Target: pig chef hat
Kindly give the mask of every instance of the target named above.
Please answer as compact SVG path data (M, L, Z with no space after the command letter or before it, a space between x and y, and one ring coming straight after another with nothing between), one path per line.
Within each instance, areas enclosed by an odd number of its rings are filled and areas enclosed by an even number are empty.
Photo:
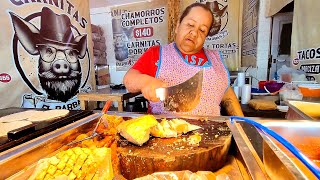
M40 44L53 44L58 46L69 47L76 49L79 53L79 57L83 58L86 52L87 44L87 35L81 35L74 37L71 27L72 25L68 16L63 14L61 15L55 14L52 10L47 7L43 7L41 14L41 26L39 31L32 23L25 20L11 12L10 13L12 20L13 25L17 36L19 40L23 46L29 53L33 55L38 54L38 50L37 50L36 46Z

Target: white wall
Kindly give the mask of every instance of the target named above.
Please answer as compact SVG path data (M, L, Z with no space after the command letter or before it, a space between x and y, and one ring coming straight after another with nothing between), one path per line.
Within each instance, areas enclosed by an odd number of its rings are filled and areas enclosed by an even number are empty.
M130 4L140 2L149 1L153 1L151 0L89 0L89 4L90 8L98 8L112 6L122 5L126 4Z
M271 36L272 18L270 17L265 17L265 12L266 0L260 0L259 3L258 25L257 49L257 67L255 68L248 68L247 73L254 78L252 78L252 86L254 87L258 87L258 81L260 80L264 80L268 79L268 61L270 53Z
M106 40L106 44L107 48L106 52L107 54L107 61L109 65L109 68L111 83L118 84L122 83L123 76L125 75L126 71L116 71L116 63L114 51L113 42L113 36L112 29L111 16L110 7L102 7L98 8L94 8L90 9L90 13L91 21L92 24L98 25L102 28L104 32L104 36Z

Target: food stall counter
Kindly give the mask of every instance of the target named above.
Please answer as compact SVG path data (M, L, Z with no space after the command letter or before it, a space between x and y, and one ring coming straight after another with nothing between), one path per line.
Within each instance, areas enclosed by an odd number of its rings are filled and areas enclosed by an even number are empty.
M174 168L176 172L185 171L189 169L179 169L179 167L188 168L194 173L197 170L202 172L207 170L208 163L214 163L209 167L214 167L218 165L213 171L216 175L228 176L230 178L245 179L248 177L258 177L264 179L267 177L256 163L248 163L248 157L251 157L249 162L255 159L247 149L245 142L240 148L234 141L233 136L237 136L241 139L237 134L233 134L227 124L228 117L204 117L192 117L187 116L183 117L179 117L193 123L198 121L200 125L213 125L204 127L203 134L213 132L217 135L210 135L208 139L204 138L199 147L189 147L194 154L185 155L185 153L181 154L186 147L180 146L179 143L186 143L182 140L187 138L190 134L182 137L177 141L173 138L160 141L169 143L174 140L177 143L176 150L172 150L172 155L179 157L183 157L178 165L173 163ZM95 113L80 120L51 132L16 147L0 153L0 171L4 172L0 178L3 179L10 177L12 179L28 179L35 170L39 160L54 156L58 153L66 150L66 145L81 135L89 132L96 124L101 115L100 113ZM159 147L155 142L161 140L158 138L152 138L145 144L140 147L129 143L122 138L118 139L118 151L132 148L131 152L137 152L144 148L144 151L151 147L155 148ZM137 153L129 153L130 149L127 153L127 160L118 154L120 164L120 170L118 175L123 176L128 179L133 179L133 176L126 174L125 169L121 167L125 166ZM126 112L122 113L116 113L116 116L121 116L126 120L142 116L144 114L131 113ZM169 120L177 117L166 115L154 116L159 120L164 117ZM143 168L152 169L143 164L143 162L138 160L134 163L142 163L140 166L134 166L137 168ZM192 169L197 166L194 161L190 161L190 158L203 163L203 166L199 164L199 169ZM144 172L144 169L135 169L137 174ZM248 168L259 170L249 174ZM220 162L209 161L212 158L218 158ZM162 167L160 162L154 167ZM238 149L244 149L240 151L246 154L240 154ZM166 167L164 171L170 171ZM149 158L147 153L145 159ZM151 142L153 146L149 146ZM209 143L217 143L215 145ZM109 112L108 114L115 114ZM205 158L209 160L204 161ZM150 150L150 156L152 151ZM200 155L194 155L198 153Z

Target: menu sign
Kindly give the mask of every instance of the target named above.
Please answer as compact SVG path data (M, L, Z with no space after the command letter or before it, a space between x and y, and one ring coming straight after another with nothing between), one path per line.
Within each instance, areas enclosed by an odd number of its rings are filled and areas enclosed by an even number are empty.
M166 1L157 0L155 1L140 3L135 3L130 5L120 6L115 7L111 9L112 14L112 24L113 40L115 55L116 63L116 67L117 71L127 71L147 49L151 46L166 44L168 35L167 18L168 15L166 6Z

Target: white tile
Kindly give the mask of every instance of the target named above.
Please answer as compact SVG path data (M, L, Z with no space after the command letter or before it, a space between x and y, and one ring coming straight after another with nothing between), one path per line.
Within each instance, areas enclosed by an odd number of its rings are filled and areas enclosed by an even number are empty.
M262 49L258 49L257 54L257 62L262 61L265 59L268 59L268 52L270 51Z
M267 63L268 59L262 59L259 61L257 61L257 66L263 68L267 68L268 66L268 61Z
M250 68L247 70L247 74L248 73L252 80L251 79L252 87L258 87L258 82L257 78L258 80L257 75L257 68Z
M249 76L251 76L256 77L257 73L257 68L248 68L247 72Z
M267 68L262 68L258 67L257 75L257 79L262 80L266 80L267 78Z
M264 41L259 39L258 42L258 49L256 50L261 51L259 50L263 51L267 51L268 52L270 48L270 41Z

